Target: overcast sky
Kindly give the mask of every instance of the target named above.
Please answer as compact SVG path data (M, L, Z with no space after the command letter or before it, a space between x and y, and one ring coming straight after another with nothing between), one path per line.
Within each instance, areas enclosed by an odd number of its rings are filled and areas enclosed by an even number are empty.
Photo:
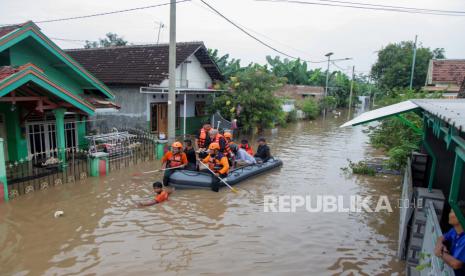
M339 66L346 69L355 64L357 72L367 72L376 59L376 51L391 42L398 42L404 40L413 40L417 33L422 45L433 48L444 47L448 58L465 58L465 17L456 17L410 14L384 11L370 11L337 7L329 7L283 3L258 2L251 0L206 0L213 6L237 23L253 31L260 38L286 53L310 60L322 60L327 52L334 52L334 58L352 57L352 61L338 62ZM160 21L166 24L161 34L161 41L168 42L169 7L167 6L132 12L68 21L38 24L44 33L52 38L59 38L83 40L96 40L109 32L115 32L133 43L156 43L158 26L155 22ZM177 5L177 41L204 41L208 48L218 48L221 54L228 53L233 57L241 59L244 64L252 61L264 63L266 55L279 55L258 43L236 29L223 19L207 10L199 0L194 0ZM169 2L167 0L68 0L64 1L50 0L0 0L0 24L18 23L30 20L35 21L84 15ZM419 8L465 11L465 0L351 0L357 2L414 7ZM80 48L84 44L79 42L66 42L55 40L57 44L64 48ZM325 66L325 64L311 64L312 68Z

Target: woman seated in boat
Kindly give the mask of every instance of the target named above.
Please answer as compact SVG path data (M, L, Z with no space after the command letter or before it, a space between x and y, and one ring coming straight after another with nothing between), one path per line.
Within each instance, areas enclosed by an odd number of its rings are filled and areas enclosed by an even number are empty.
M243 148L238 148L240 147L235 144L231 144L230 147L235 157L235 165L236 167L240 167L249 165L256 164L257 162L253 156L246 152Z
M266 143L266 139L262 137L258 139L259 146L258 146L256 154L254 156L257 160L258 164L259 163L267 162L271 157L270 149L268 145Z
M197 159L195 150L192 144L192 141L188 139L187 139L185 140L184 141L184 152L186 155L188 163L186 166L186 169L195 171L196 169L197 171Z
M169 184L169 178L172 173L177 169L181 169L185 167L188 163L187 157L186 154L182 151L183 145L179 142L174 142L172 145L172 150L167 152L163 157L162 160L162 168L164 171L163 184L166 186L170 185Z
M247 139L243 139L240 144L239 147L245 150L249 155L253 156L254 154L252 147L250 146Z
M206 166L208 166L209 171L214 174L214 178L212 184L212 191L218 192L219 190L220 178L226 178L229 171L230 166L227 158L220 150L220 145L217 143L211 143L209 147L209 155L200 162Z

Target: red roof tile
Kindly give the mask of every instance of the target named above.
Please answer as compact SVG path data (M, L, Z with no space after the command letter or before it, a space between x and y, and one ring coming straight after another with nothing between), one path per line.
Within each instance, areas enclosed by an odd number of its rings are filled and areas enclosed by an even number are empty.
M13 31L17 29L22 27L22 26L27 23L22 23L24 24L7 25L7 26L0 27L0 37L4 36Z
M465 60L453 59L449 60L446 59L442 60L432 60L432 83L451 83L459 85L461 84L465 77Z
M21 70L17 67L6 66L2 66L1 68L0 66L0 81L8 77L9 76L14 74Z

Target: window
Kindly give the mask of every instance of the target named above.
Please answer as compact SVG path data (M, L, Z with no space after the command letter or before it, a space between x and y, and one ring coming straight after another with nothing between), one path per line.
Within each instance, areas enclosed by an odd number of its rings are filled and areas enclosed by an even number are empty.
M206 103L202 101L203 102L196 102L195 105L195 116L205 116L206 114Z
M178 101L176 104L176 118L175 127L176 129L180 129L180 123L181 119L180 112L180 104Z
M150 127L152 132L158 132L158 105L155 103L151 103L151 118L150 123L151 121Z

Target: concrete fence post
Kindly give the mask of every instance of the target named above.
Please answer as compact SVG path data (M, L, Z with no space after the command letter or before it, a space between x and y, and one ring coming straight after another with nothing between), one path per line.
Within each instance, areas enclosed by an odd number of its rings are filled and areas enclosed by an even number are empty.
M3 138L0 138L0 202L3 201L8 201L9 197L8 196L8 189L6 171L5 159L4 146L4 142Z

